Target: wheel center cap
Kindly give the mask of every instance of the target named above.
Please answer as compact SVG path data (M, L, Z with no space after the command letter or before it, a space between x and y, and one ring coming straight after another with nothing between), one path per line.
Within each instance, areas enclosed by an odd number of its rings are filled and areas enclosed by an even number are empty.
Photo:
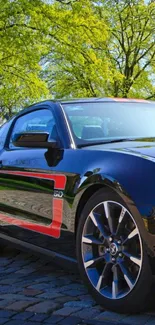
M117 254L118 250L118 248L116 244L115 243L111 243L110 246L110 253L113 257L114 256Z

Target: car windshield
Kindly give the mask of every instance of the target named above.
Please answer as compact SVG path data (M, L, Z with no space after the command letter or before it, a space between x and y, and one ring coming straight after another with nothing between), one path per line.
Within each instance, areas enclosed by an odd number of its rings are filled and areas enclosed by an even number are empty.
M63 104L73 135L76 145L86 145L98 143L111 141L119 139L146 138L155 138L155 102L97 102L71 103L67 103Z

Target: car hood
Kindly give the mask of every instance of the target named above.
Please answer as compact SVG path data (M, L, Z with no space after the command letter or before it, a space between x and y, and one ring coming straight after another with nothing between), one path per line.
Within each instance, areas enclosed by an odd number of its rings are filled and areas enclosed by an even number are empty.
M110 151L129 154L143 157L144 158L150 157L151 158L155 158L155 138L153 142L151 138L150 142L148 139L144 139L141 141L136 141L136 140L120 142L111 143L89 146L82 149L89 150L96 150L100 151L102 150L106 151Z

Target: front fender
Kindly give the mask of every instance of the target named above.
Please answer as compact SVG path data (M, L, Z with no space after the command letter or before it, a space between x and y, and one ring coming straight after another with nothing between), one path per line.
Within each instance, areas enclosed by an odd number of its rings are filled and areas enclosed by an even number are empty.
M77 192L77 193L85 188L95 183L99 183L104 184L111 187L119 193L120 196L125 195L133 201L141 215L143 217L147 219L152 217L152 213L155 208L155 162L144 158L127 154L116 153L109 153L103 160L96 163L96 167L90 168L81 178Z
M127 155L121 155L124 157L121 159L116 154L115 159L116 160L107 165L104 163L101 168L97 167L93 170L90 168L81 178L76 194L73 205L74 216L75 216L78 208L78 206L82 197L91 187L95 189L102 187L104 188L108 187L117 192L117 193L124 201L128 208L131 212L133 216L136 216L139 221L140 232L147 247L148 252L150 256L155 256L155 212L155 163L146 159L140 157Z

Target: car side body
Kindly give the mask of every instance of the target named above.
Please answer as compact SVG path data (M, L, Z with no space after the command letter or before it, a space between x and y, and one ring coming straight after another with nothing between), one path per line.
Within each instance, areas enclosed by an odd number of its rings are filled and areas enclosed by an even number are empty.
M136 216L139 229L151 263L152 271L154 271L155 243L155 183L154 179L155 171L155 139L141 140L89 145L81 148L77 148L72 135L72 131L68 123L63 107L64 101L47 101L33 105L20 112L5 124L5 131L0 140L0 237L15 244L20 244L28 249L32 249L47 255L61 257L76 264L75 249L75 239L82 210L90 198L100 189L110 189L121 198L132 215ZM27 148L9 147L11 134L17 120L29 113L42 110L50 110L55 118L59 141L59 148ZM82 102L95 102L96 99L82 100ZM113 99L99 99L104 102L114 101Z

